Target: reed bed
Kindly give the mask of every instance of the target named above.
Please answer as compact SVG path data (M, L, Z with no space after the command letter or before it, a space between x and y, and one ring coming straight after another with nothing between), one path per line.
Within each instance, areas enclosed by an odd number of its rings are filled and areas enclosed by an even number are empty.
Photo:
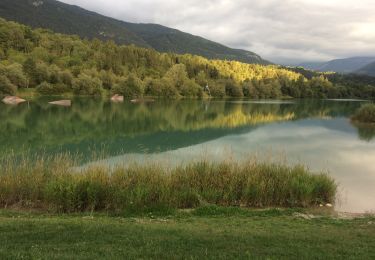
M129 166L110 167L105 165L93 166L80 170L74 169L75 163L74 156L66 154L51 157L45 156L34 158L16 158L11 156L1 159L0 172L0 208L33 208L46 211L63 212L103 211L118 212L134 210L139 211L154 209L177 209L192 208L211 204L223 206L262 207L309 207L324 203L334 203L337 186L334 180L325 173L312 173L303 165L288 166L286 163L260 162L254 159L243 161L211 162L207 160L197 161L173 167L168 167L155 163L144 165L134 163Z

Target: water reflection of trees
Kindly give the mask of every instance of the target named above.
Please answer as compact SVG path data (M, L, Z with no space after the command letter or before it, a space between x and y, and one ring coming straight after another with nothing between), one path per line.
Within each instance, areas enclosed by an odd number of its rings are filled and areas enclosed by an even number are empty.
M189 132L206 131L205 135L208 141L211 135L217 139L217 132L207 132L208 129L214 130L225 129L221 134L227 134L241 127L254 126L279 121L296 120L309 117L316 117L320 118L342 116L347 116L358 107L355 102L304 101L293 104L253 104L237 102L223 101L159 101L155 103L141 104L132 104L128 103L116 104L93 99L77 99L73 101L73 106L69 108L51 106L47 104L48 99L44 98L29 104L25 104L15 107L1 105L0 110L0 145L8 149L19 150L23 147L42 148L54 147L64 145L77 145L86 146L108 141L116 142L135 137L142 138L156 133Z
M351 121L352 125L357 128L359 138L362 140L366 141L370 141L374 139L375 137L375 124L367 124Z

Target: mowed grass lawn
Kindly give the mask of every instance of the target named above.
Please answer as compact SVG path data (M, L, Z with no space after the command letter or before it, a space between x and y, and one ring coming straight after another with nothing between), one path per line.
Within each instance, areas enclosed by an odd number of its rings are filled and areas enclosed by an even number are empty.
M347 220L330 217L323 217L311 219L304 219L291 210L274 210L260 211L229 208L207 207L188 212L173 213L168 216L152 216L152 214L124 217L100 215L46 215L5 211L0 211L0 259L132 259L137 258L150 259L231 259L235 258L302 259L375 259L375 217L370 217Z

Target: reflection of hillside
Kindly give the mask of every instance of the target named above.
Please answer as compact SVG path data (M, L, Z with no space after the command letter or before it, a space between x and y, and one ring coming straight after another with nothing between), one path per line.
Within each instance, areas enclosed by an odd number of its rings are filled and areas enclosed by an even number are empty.
M250 125L254 125L266 123L270 123L280 121L287 121L291 120L295 118L295 114L291 112L284 115L277 115L269 113L267 114L263 114L259 113L255 114L245 114L242 110L238 110L228 115L222 115L218 116L215 120L207 122L198 122L195 127L195 129L203 129L208 127L213 128L236 128L241 126Z
M101 100L83 99L74 100L72 108L66 108L49 106L45 99L29 104L23 104L16 107L0 106L0 146L20 152L25 147L37 150L44 148L48 150L60 147L66 150L78 149L83 151L91 147L99 146L104 143L109 145L111 150L132 149L138 144L144 144L151 150L169 146L176 148L189 145L189 143L204 142L218 137L236 132L236 129L250 129L261 124L311 117L322 117L344 115L353 110L352 105L345 103L326 103L317 101L305 102L298 102L294 104L259 104L219 102L206 103L201 101L160 102L152 104L135 105L126 103L122 104L112 104Z

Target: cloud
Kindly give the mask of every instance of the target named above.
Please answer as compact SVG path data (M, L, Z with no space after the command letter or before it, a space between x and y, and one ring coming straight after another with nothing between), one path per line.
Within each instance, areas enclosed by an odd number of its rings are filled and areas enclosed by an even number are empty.
M288 63L309 60L323 60L354 56L375 56L375 0L269 0L187 0L183 1L171 0L128 0L124 1L112 0L61 0L64 2L77 5L122 20L140 23L157 23L207 38L227 45L231 47L247 49L255 52L272 61Z

